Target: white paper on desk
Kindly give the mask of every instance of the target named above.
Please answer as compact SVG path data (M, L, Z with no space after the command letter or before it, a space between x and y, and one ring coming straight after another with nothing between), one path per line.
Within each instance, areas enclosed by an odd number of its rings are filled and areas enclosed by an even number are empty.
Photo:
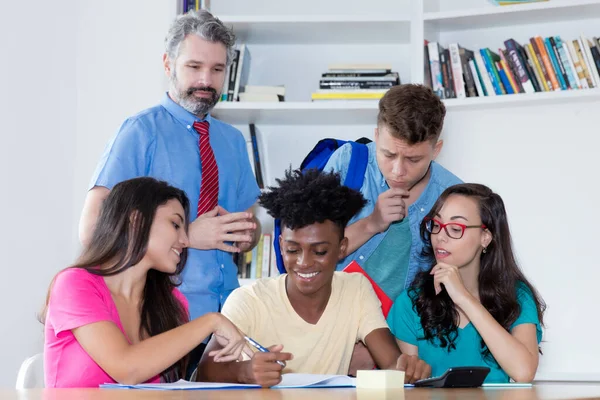
M207 390L230 389L249 389L260 388L260 385L246 384L223 383L207 382L190 382L183 379L173 383L160 383L152 384L148 383L133 385L120 384L116 383L112 384L106 384L100 385L100 388L117 389L132 389L155 390Z
M290 373L282 375L282 382L278 385L273 387L273 389L306 388L345 387L355 387L355 378L342 375L329 375L307 374ZM182 380L173 383L139 384L135 385L117 384L106 384L100 385L101 388L116 389L133 389L156 390L208 390L231 389L251 389L260 388L260 385L246 384L220 383L210 382L191 382Z
M273 389L300 388L312 388L335 387L356 387L356 378L343 375L327 375L311 374L289 373L282 375L282 382L278 385L273 387Z

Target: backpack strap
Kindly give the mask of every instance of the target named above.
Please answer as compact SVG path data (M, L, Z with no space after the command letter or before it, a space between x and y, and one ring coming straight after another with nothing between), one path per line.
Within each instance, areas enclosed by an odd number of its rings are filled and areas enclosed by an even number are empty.
M346 186L355 190L360 190L364 181L365 174L368 163L368 149L366 145L355 142L347 142L351 144L352 150L347 172L346 177L343 183Z
M275 219L274 224L273 244L276 261L276 266L280 274L286 273L285 268L283 261L280 245L279 238L281 234L281 219Z

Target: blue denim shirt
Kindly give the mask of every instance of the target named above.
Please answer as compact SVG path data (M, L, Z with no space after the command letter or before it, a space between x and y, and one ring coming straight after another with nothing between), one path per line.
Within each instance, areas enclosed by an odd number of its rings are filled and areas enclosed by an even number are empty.
M448 187L462 182L461 180L436 162L432 162L429 182L421 195L408 209L408 215L412 237L412 241L405 286L408 287L418 272L428 267L420 262L423 243L420 234L420 224L424 216L429 212L441 193ZM378 196L389 189L388 185L377 164L375 142L367 144L369 158L364 181L360 191L368 201L365 207L351 219L349 225L369 215L373 212ZM341 270L352 261L356 261L360 264L368 259L381 242L387 233L387 230L375 235L362 246L338 263L337 269ZM345 144L333 153L323 170L330 171L340 172L342 183L345 179L352 150L350 144Z
M190 222L195 220L202 176L197 133L192 124L199 119L173 101L166 93L160 104L141 112L126 120L108 144L92 178L90 188L101 186L111 189L119 182L139 176L151 176L184 190L190 201ZM206 119L210 125L210 142L218 165L219 185L218 204L231 212L245 211L255 203L260 192L250 166L245 139L239 130L208 115ZM219 311L229 294L238 287L237 268L230 253L215 249L207 250L189 249L187 262L182 275L181 291L189 302L190 317L194 319L206 313Z

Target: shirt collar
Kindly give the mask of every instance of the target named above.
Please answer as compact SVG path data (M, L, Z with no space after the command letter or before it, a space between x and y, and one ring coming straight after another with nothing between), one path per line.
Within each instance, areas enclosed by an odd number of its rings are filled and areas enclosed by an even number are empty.
M186 110L181 106L171 99L167 91L162 98L160 104L177 120L182 124L187 127L188 130L193 129L194 122L199 121L208 121L212 126L212 118L209 112L204 119L200 119L195 115Z

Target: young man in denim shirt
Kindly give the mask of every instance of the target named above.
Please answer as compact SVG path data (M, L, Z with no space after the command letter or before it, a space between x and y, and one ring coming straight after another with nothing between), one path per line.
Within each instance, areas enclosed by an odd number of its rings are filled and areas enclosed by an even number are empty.
M352 261L358 262L365 271L393 301L409 285L420 268L428 266L420 264L420 254L423 246L419 233L419 227L423 217L428 213L440 194L448 187L461 182L457 177L434 161L443 146L443 141L439 139L446 111L444 105L431 89L421 85L407 84L391 88L379 102L379 112L373 142L368 144L368 162L361 192L369 202L350 222L346 232L348 239L348 256L338 264L338 269L342 269ZM338 149L330 158L324 169L339 172L343 182L347 174L352 148L347 144ZM357 366L362 369L372 365L369 355L362 346L357 345L350 372Z

